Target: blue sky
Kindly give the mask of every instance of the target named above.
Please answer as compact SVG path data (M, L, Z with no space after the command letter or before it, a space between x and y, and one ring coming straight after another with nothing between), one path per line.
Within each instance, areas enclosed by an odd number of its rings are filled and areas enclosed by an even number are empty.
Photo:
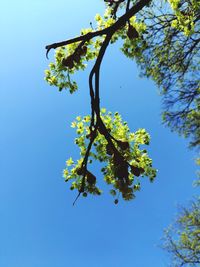
M0 18L1 34L0 53L1 57L0 74L0 133L0 219L0 267L7 267L108 267L112 266L117 267L162 267L167 266L168 256L158 247L164 230L172 221L177 212L177 204L186 204L198 190L191 186L195 176L196 167L194 163L195 153L187 149L187 141L175 134L161 124L161 99L158 94L158 90L151 81L139 78L135 64L124 57L116 44L108 49L102 66L101 77L101 105L111 111L119 111L132 131L145 127L151 136L150 154L154 161L154 166L159 170L156 181L152 184L144 179L142 189L133 202L122 202L114 206L112 197L107 193L108 189L100 181L106 192L100 197L81 198L75 207L71 206L76 194L68 190L69 186L62 179L62 170L65 165L65 160L71 156L78 158L80 153L73 143L74 131L70 127L71 121L79 114L89 114L88 77L88 70L77 75L80 90L72 96L67 92L59 93L57 89L49 86L43 79L45 69L49 63L45 57L45 45L77 35L82 27L88 27L94 16L98 12L102 13L103 7L101 0L68 1L56 0L12 1L1 2ZM53 60L53 51L49 57Z

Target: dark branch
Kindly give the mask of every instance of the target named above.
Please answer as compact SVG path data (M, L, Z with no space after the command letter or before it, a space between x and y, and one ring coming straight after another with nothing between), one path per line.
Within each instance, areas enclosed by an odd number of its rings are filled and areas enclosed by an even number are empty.
M137 3L123 15L112 25L109 27L102 30L97 31L93 32L90 32L84 35L79 36L68 40L57 43L51 44L46 46L45 48L47 49L46 53L46 57L48 58L48 54L51 49L55 49L59 47L65 46L70 44L82 41L88 41L93 38L99 36L106 34L106 35L110 33L112 34L118 30L125 25L128 20L137 13L144 7L150 3L152 1L150 0L141 0Z

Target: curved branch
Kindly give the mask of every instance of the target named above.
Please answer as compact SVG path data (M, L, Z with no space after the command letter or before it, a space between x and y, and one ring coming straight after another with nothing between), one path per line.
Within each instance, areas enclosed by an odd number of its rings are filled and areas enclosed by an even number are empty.
M100 67L107 48L112 37L115 32L126 25L127 21L138 12L145 6L151 2L151 0L141 0L129 9L130 0L128 4L125 14L120 17L114 24L109 27L99 31L91 32L69 40L45 46L47 50L46 53L47 58L49 52L52 48L55 49L59 47L67 45L72 43L81 42L79 46L81 46L87 41L97 36L106 35L104 40L99 51L96 61L90 73L89 78L89 85L91 101L91 113L90 132L90 141L87 147L85 155L81 167L82 171L82 175L81 186L78 195L75 200L73 206L82 192L83 193L85 189L85 182L87 171L87 165L90 152L93 143L97 135L97 130L102 134L103 134L108 143L112 148L115 155L119 157L124 162L124 158L115 146L113 140L117 140L111 136L108 130L102 120L100 114L100 108L99 85ZM95 84L93 89L93 78L95 78ZM96 122L95 119L95 113L96 115Z
M55 49L59 47L65 46L70 44L82 41L88 41L93 38L99 36L106 34L112 33L112 34L125 25L128 20L137 13L143 8L151 2L151 0L140 0L140 1L133 6L133 7L126 11L126 13L119 18L115 23L107 28L98 31L92 32L90 32L84 35L79 36L68 40L48 45L45 47L47 51L46 52L46 56L48 59L48 54L51 49Z

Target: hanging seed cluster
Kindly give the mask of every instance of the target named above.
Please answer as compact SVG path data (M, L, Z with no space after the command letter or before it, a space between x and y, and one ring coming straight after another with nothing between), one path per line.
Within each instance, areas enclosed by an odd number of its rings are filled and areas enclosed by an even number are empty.
M69 55L66 59L65 57L62 61L63 66L68 67L70 69L72 69L73 68L75 63L79 64L81 60L81 57L85 56L87 53L87 46L83 45L82 46L77 48L72 55Z

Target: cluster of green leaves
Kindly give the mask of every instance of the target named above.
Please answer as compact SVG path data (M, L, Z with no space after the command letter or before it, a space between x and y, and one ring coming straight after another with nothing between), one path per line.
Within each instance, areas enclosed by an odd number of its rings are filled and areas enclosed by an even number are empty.
M200 262L200 198L194 200L190 208L182 208L182 214L177 218L176 222L167 229L165 233L164 245L162 246L172 255L173 263L173 267L188 266L199 266Z
M169 0L170 5L176 17L171 23L171 26L181 31L187 36L188 36L192 35L195 31L195 23L196 15L199 11L200 5L200 1L193 0L191 1L184 1L184 2L180 0ZM184 11L183 9L183 4L184 6ZM187 12L185 12L186 8L187 10ZM192 6L192 9L189 7Z
M88 61L93 60L98 56L99 50L102 44L104 37L99 36L99 37L95 39L91 39L83 44L80 48L78 47L82 44L79 42L70 44L66 46L61 47L56 50L55 57L55 62L49 63L49 69L45 71L45 80L51 85L58 87L60 92L64 89L69 89L69 93L74 93L78 88L76 81L72 80L71 76L75 73L80 70L85 70ZM98 13L95 17L96 25L97 25L95 30L100 30L108 27L114 23L114 19L110 17L111 9L107 8L103 17L101 17ZM82 29L80 35L84 35L94 30L91 28L85 28L87 29ZM84 46L85 52L81 51Z
M74 54L76 50L78 50L78 47L79 43L74 43L66 46L60 47L60 48L56 50L55 57L55 63L53 63L53 62L49 64L49 69L45 71L45 79L52 87L52 85L58 87L60 92L64 89L69 89L70 94L71 93L75 92L78 88L77 83L73 80L72 80L70 76L79 70L84 70L86 66L84 62L94 58L95 56L93 52L88 48L89 46L89 41L87 44L87 52L81 54L82 51L81 51L75 55ZM85 32L89 32L89 28L88 30L85 30ZM67 63L66 65L67 61L68 59L68 65ZM74 55L74 58L72 58L73 56ZM71 57L71 62L70 60Z
M140 20L136 20L136 16L135 16L130 19L130 25L137 31L138 35L135 39L134 36L131 39L129 35L126 36L126 30L124 36L125 36L123 45L121 49L122 51L128 58L133 59L141 57L142 53L146 48L147 47L147 43L143 37L143 35L146 31L146 26L144 22Z
M103 177L106 183L112 187L110 193L114 196L118 196L121 192L123 199L127 200L134 199L136 191L140 190L141 183L140 182L140 177L147 176L152 183L156 175L156 171L152 166L152 161L149 157L146 150L141 148L141 145L149 145L150 140L150 136L144 129L140 129L134 133L131 133L126 122L123 122L121 116L116 112L114 115L110 112L107 113L105 109L101 109L101 118L113 139L113 142L122 156L122 158L117 157L105 138L105 136L100 133L102 131L97 131L92 150L90 151L88 163L92 163L97 160L103 164L101 171ZM66 161L67 166L63 173L66 181L73 180L71 189L78 189L80 192L83 180L83 173L81 172L82 164L90 138L90 116L86 116L82 118L78 116L71 126L76 129L78 136L75 140L75 143L79 146L81 158L76 162L71 158ZM87 196L87 193L100 195L101 191L96 182L96 177L89 171L86 172L86 182L84 188L83 196Z
M45 79L51 86L55 86L59 88L59 92L65 89L69 89L70 94L74 92L78 89L77 83L70 77L75 73L80 70L84 70L87 66L86 62L96 59L99 53L99 49L100 49L104 39L104 36L98 36L97 38L91 39L83 44L85 48L86 52L79 56L82 51L78 52L83 48L77 49L82 44L79 42L70 44L66 46L61 47L56 50L55 57L55 63L51 62L49 65L49 69L45 70ZM132 45L136 44L140 40L134 41L135 36L138 32L142 32L146 29L144 23L136 22L136 17L132 17L127 25L120 29L112 36L111 43L115 43L119 38L125 39L127 43L132 39ZM107 7L103 16L96 14L95 19L96 26L95 31L100 30L106 29L110 26L116 21L112 15L112 9L109 7ZM90 32L94 31L92 28L81 29L81 35L84 35Z

